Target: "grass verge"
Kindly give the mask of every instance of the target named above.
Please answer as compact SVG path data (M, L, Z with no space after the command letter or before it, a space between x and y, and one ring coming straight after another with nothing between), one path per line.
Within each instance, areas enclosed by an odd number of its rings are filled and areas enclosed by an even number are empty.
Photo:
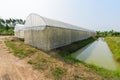
M80 49L83 47L84 47L89 44L96 40L97 39L92 37L85 40L76 42L75 42L69 45L65 46L62 47L52 51L56 51L59 55L63 57L66 62L71 63L69 64L80 62L78 60L74 59L71 55L71 54Z
M20 58L24 58L31 55L36 52L36 49L34 48L29 47L31 46L25 45L20 39L14 38L12 38L5 41L6 44L13 53L14 55L20 57Z
M120 63L120 37L106 37L105 39L107 42L116 60L117 61Z

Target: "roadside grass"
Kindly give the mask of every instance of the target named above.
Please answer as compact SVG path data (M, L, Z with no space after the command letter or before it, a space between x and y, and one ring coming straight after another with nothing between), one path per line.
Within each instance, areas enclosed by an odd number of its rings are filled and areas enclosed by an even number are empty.
M9 48L11 52L13 52L14 55L19 57L20 58L24 58L31 55L36 52L36 49L34 48L29 47L31 46L25 45L20 39L14 38L10 38L12 39L7 39L5 42L6 44Z
M106 37L105 39L107 42L112 52L114 57L116 60L116 61L120 63L120 37Z
M7 39L5 42L6 44L12 51L14 55L20 57L20 58L24 58L29 57L28 63L32 65L34 70L35 69L36 69L42 72L44 72L45 76L53 80L86 80L104 80L119 80L120 76L120 72L119 70L115 71L110 71L99 67L94 65L88 64L85 63L77 60L71 56L71 52L72 53L85 46L93 42L97 38L90 38L80 42L76 42L70 45L56 49L52 50L48 52L44 52L40 50L34 48L25 44L24 43L24 42L19 39L15 38L11 38L13 39Z

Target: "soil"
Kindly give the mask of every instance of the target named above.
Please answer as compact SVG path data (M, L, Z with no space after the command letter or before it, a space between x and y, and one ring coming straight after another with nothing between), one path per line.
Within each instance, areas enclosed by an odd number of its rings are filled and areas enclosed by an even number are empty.
M35 70L32 69L32 66L31 66L26 62L25 61L18 58L11 54L10 53L4 43L5 38L9 38L9 36L0 36L0 80L51 80L49 79L48 79L45 77L43 72L39 72Z

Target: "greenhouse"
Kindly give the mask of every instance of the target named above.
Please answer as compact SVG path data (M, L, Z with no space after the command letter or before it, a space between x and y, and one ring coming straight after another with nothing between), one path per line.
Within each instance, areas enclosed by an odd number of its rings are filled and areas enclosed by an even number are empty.
M24 39L25 43L35 47L46 51L57 48L63 46L70 44L74 42L86 39L92 36L95 36L96 34L96 32L86 29L73 25L59 21L54 20L50 19L40 16L37 14L31 14L27 17L26 22L24 26Z
M15 27L14 31L15 37L24 39L24 30L25 26L23 25L17 24Z

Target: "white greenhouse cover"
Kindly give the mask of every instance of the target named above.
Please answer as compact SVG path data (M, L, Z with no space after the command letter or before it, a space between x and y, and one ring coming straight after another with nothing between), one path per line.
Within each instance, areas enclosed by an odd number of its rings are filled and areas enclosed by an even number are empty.
M31 14L27 17L25 25L26 27L26 29L43 29L47 26L52 27L66 28L69 29L79 30L91 32L95 32L91 30L90 30L80 27L66 23L59 21L46 18L34 13ZM35 28L33 28L33 27L34 27Z
M15 29L14 27L14 31L24 30L25 28L25 26L20 24L16 24Z

